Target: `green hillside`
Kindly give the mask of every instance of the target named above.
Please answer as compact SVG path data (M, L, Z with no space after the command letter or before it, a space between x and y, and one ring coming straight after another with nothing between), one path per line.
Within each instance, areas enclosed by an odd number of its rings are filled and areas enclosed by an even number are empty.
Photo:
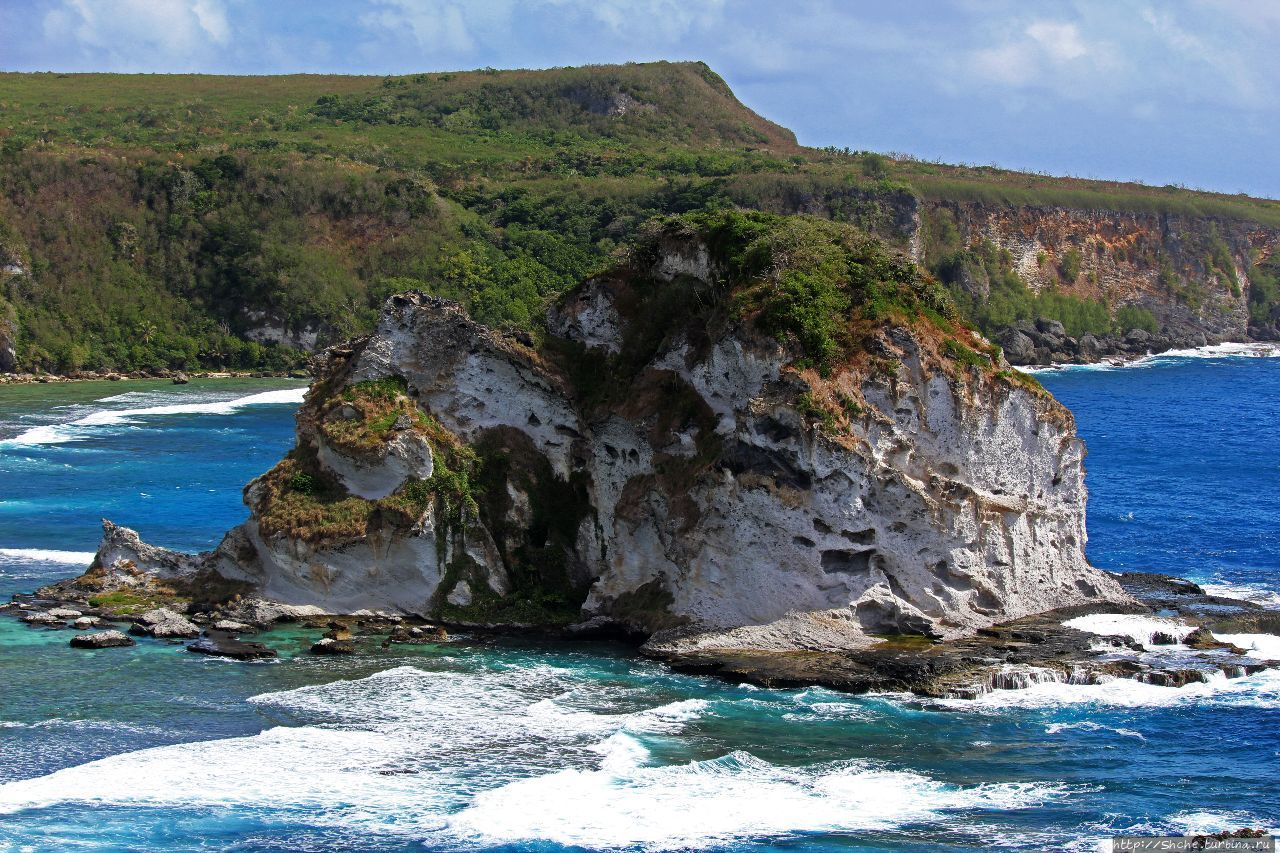
M545 301L611 261L654 216L739 206L786 214L808 212L847 222L905 245L903 212L922 199L1051 205L1210 216L1280 228L1280 204L1250 198L893 160L872 154L801 148L791 133L746 109L716 74L702 63L656 63L529 71L479 71L398 77L0 74L0 342L11 339L19 368L57 371L215 367L287 369L302 362L295 344L325 344L368 329L377 306L393 291L416 288L459 299L483 322L535 330Z

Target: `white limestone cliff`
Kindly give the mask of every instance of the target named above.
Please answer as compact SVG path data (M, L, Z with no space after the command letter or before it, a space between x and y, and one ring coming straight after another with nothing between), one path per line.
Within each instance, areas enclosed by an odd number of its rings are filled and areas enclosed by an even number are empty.
M1069 413L1043 391L996 371L952 369L939 360L937 345L904 327L885 327L870 342L875 358L841 366L825 377L792 368L792 353L739 320L667 335L644 363L621 372L634 319L619 313L628 282L608 277L588 282L552 310L548 328L563 338L560 359L473 323L457 305L412 292L391 297L372 336L323 355L317 381L299 417L299 453L348 495L376 506L358 535L288 535L271 518L290 487L269 474L245 490L253 515L207 559L225 577L251 582L265 599L341 612L378 609L463 621L525 624L541 601L556 600L583 629L619 628L649 637L650 648L669 653L707 648L835 649L867 646L871 635L909 633L952 639L991 624L1068 605L1126 598L1112 578L1086 562L1084 451ZM475 504L388 504L439 473L426 427L393 428L373 451L352 456L325 439L324 419L361 416L341 412L340 390L391 379L404 389L394 405L410 408L480 456L484 492ZM649 273L657 280L708 281L717 275L704 247L661 254ZM575 362L602 368L605 392L592 392L571 368ZM834 426L815 413L813 401L845 409ZM391 510L406 505L421 513L406 521Z

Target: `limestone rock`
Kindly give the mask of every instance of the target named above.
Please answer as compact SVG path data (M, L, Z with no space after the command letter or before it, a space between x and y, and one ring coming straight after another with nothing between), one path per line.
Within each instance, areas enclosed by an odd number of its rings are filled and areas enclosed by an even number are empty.
M543 352L472 322L458 305L411 291L388 299L373 334L316 357L317 387L298 414L298 453L357 499L380 502L356 531L291 533L269 523L276 488L266 476L245 489L251 518L227 537L201 568L250 583L264 602L224 611L239 621L267 624L283 614L273 602L338 614L366 610L488 624L575 623L648 637L651 649L858 649L883 632L952 639L988 626L1065 606L1129 600L1113 579L1085 561L1083 449L1070 414L1046 394L995 368L960 368L929 336L910 326L884 324L866 335L864 359L852 359L823 378L795 367L797 352L730 313L711 323L692 316L657 316L643 296L655 287L704 288L710 299L721 279L708 246L672 233L661 240L649 267L589 281L552 310L551 327L568 338ZM334 394L367 381L394 382L437 430L429 441L416 429L388 430L368 459L326 452L320 417L344 417ZM448 492L409 513L386 497L441 448L464 448L484 457L485 488L466 495ZM1060 331L1048 322L1013 341L1038 357L1052 354L1037 342ZM318 654L354 652L348 640L328 636L312 648ZM174 559L130 543L129 553L152 564ZM399 441L426 440L417 457Z
M114 630L110 630L96 633L77 635L70 640L70 646L77 648L95 649L133 646L136 642L124 633Z
M126 569L130 568L160 577L188 577L202 564L200 555L190 555L155 547L142 542L136 531L103 519L103 537L90 569L110 570L118 567Z
M130 633L142 636L152 636L158 638L194 638L200 636L200 629L197 625L181 615L167 608L158 608L142 614L137 622L130 629Z

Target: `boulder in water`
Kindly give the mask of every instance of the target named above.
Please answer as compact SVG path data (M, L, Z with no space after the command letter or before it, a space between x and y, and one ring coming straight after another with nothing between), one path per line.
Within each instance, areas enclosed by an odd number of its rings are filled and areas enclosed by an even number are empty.
M205 636L186 646L189 652L244 661L268 659L277 657L276 651L260 643L240 641L224 631L210 630Z
M96 649L133 646L136 642L124 633L116 630L111 630L96 633L77 635L70 640L70 646L76 648Z
M310 647L311 654L324 655L349 655L355 653L354 643L349 640L338 640L325 636Z

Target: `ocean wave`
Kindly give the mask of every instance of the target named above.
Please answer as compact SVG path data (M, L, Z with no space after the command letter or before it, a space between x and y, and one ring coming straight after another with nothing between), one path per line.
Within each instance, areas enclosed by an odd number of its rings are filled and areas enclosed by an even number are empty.
M1084 789L1056 783L989 783L970 786L951 785L915 772L854 760L791 768L775 765L742 751L715 759L661 767L622 766L595 770L571 769L518 781L478 794L472 804L448 819L448 828L466 842L488 846L540 842L593 849L643 848L651 850L708 848L747 840L815 832L884 831L912 823L941 821L950 813L1033 808Z
M1112 727L1089 721L1080 721L1069 723L1050 723L1045 727L1046 734L1052 735L1064 731L1110 732L1121 736L1134 738L1145 741L1146 737L1139 732L1129 729Z
M1280 708L1280 670L1268 669L1252 675L1230 679L1220 673L1211 676L1207 682L1198 682L1179 687L1162 687L1123 677L1093 685L1075 685L1060 683L1044 683L1017 690L994 690L975 699L943 699L929 700L933 707L970 712L999 712L1018 709L1039 709L1079 705L1134 708L1171 707L1186 705L1202 705L1220 707Z
M1231 634L1215 633L1214 637L1219 640L1236 646L1244 650L1252 657L1268 661L1280 661L1280 636L1265 634Z
M0 565L7 563L28 563L32 562L87 566L95 558L95 552L69 551L45 549L0 548Z
M87 731L102 730L114 733L126 732L131 734L152 735L171 734L170 730L161 727L127 723L113 720L72 719L51 718L49 719L29 722L23 721L0 720L0 729L18 729L31 730L64 729L79 731Z
M301 403L307 388L299 387L262 392L228 400L195 399L189 402L118 409L105 409L93 412L66 423L33 427L16 436L3 442L12 445L23 446L57 444L81 440L92 436L97 428L122 426L137 423L139 418L185 414L229 415L249 406L293 404ZM115 398L105 398L99 401L118 400L128 395L119 395Z
M1280 593L1263 585L1243 582L1235 582L1218 579L1210 583L1198 584L1207 594L1220 597L1244 601L1259 605L1267 609L1280 610Z
M1067 372L1105 372L1117 370L1139 369L1165 365L1182 360L1237 358L1280 358L1280 344L1254 342L1250 343L1226 343L1194 348L1169 350L1128 360L1117 359L1087 364L1073 364L1069 363L1038 366L1015 366L1018 370L1031 375Z
M657 761L645 739L668 734L715 711L706 699L680 699L619 714L613 700L591 707L598 683L547 666L462 672L421 670L407 665L358 679L257 695L254 705L310 718L300 725L275 727L251 736L155 747L105 758L40 777L0 785L0 815L74 802L95 805L234 808L245 820L269 823L306 811L309 824L407 836L430 846L517 844L539 841L608 849L627 845L661 849L709 847L729 841L809 832L890 829L909 823L946 820L951 814L1033 808L1084 789L1055 783L950 784L908 769L857 760L782 767L742 751L674 766Z
M1242 811L1213 812L1200 810L1178 812L1165 818L1165 824L1183 835L1202 835L1245 828L1267 828L1273 821L1260 820L1251 813Z

